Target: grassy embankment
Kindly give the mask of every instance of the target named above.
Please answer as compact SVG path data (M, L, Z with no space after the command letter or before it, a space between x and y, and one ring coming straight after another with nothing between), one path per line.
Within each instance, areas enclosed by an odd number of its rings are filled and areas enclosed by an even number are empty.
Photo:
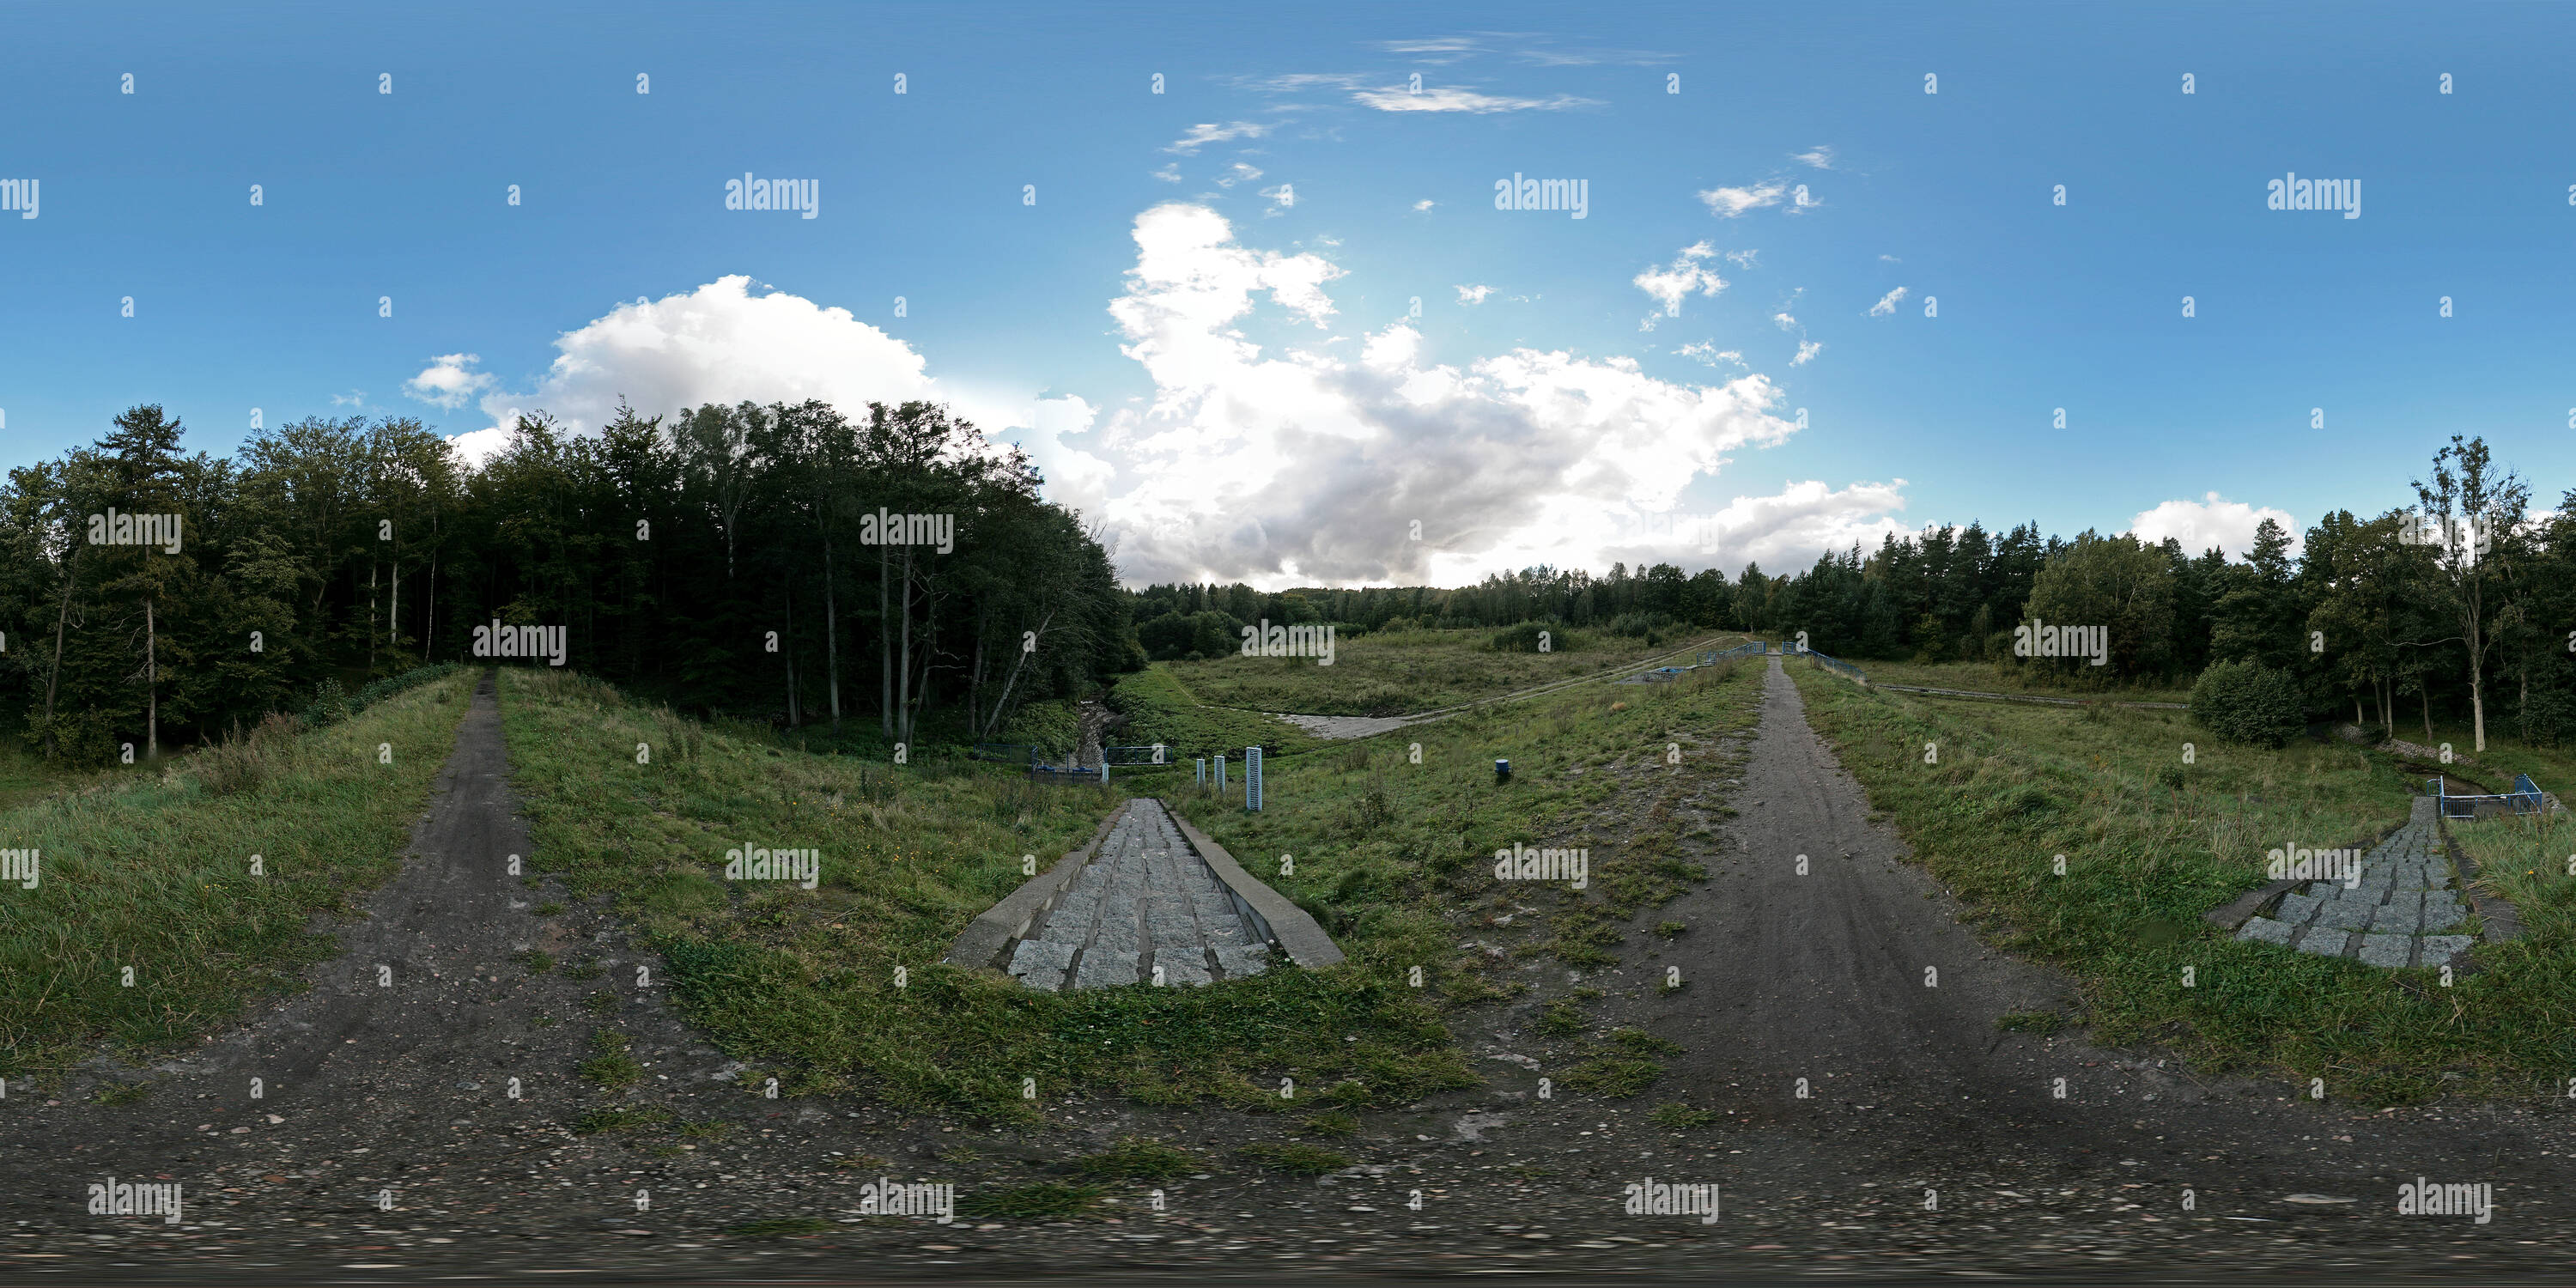
M2095 1039L2110 1044L2163 1041L2203 1066L2326 1080L2330 1094L2377 1103L2417 1102L2441 1092L2446 1070L2491 1095L2555 1087L2576 1057L2576 947L2563 921L2540 917L2523 943L2477 948L2481 971L2441 988L2433 971L2389 971L2232 940L2200 915L2264 881L2264 853L2285 843L2331 849L2370 842L2407 819L2410 779L2389 757L2338 743L2299 741L2280 751L2221 746L2182 713L1945 702L1863 690L1826 672L1792 667L1813 723L1937 877L1958 893L1995 943L2066 967L2081 980ZM2067 856L2067 876L2052 875L2056 854ZM2183 743L2195 744L2195 764L2181 763ZM1937 743L1937 763L1924 763L1925 743Z
M2054 662L2015 668L1984 662L1951 662L1929 663L1848 658L1876 683L2111 702L2189 702L2189 684L2177 686L2161 682L2095 683L2085 667Z
M1441 709L1661 656L1692 639L1720 634L1709 630L1651 647L1639 639L1586 631L1553 631L1548 653L1538 653L1534 633L1479 630L1419 630L1337 638L1334 665L1319 667L1312 659L1226 657L1155 664L1208 704L1251 711L1330 715L1401 715Z
M41 850L38 886L0 888L0 1073L55 1072L82 1061L102 1042L133 1056L186 1040L239 1017L257 996L297 986L300 969L337 951L333 937L306 929L313 913L351 909L360 895L392 876L464 713L473 680L471 673L447 677L382 700L354 718L317 731L297 732L282 721L234 745L172 758L165 773L124 775L0 812L0 848ZM249 875L253 854L261 855L265 876ZM379 763L379 744L391 744L391 765Z
M1212 1100L1254 1112L1399 1106L1427 1091L1476 1081L1443 1025L1443 1009L1499 995L1483 964L1458 958L1454 923L1493 891L1492 850L1557 835L1617 791L1614 774L1574 772L1660 759L1667 742L1750 709L1742 672L1671 686L1586 688L1365 743L1307 750L1270 761L1268 810L1258 817L1190 793L1187 764L1156 774L1120 773L1113 791L1160 791L1331 929L1352 960L1325 971L1288 970L1202 988L1134 987L1049 994L935 963L971 918L1024 880L1024 854L1045 865L1087 840L1115 798L1091 787L1040 788L997 768L942 760L902 768L788 751L747 731L712 730L573 675L505 671L503 711L541 867L562 872L576 893L605 895L673 960L682 1011L753 1068L748 1086L775 1074L790 1092L865 1089L894 1101L1027 1121L1038 1109L1021 1095L1026 1076L1049 1098L1077 1089L1160 1105ZM1667 821L1652 820L1595 855L1590 918L1570 911L1559 925L1559 957L1593 961L1611 917L1675 892L1699 869L1673 857L1681 838ZM724 850L745 844L821 850L819 889L723 881ZM1175 684L1142 719L1210 719ZM1490 784L1495 755L1514 756L1520 779L1501 791ZM1279 852L1299 856L1294 875L1274 875ZM1281 1076L1301 1089L1292 1102L1276 1094ZM635 764L636 742L655 747L650 765ZM1187 747L1185 725L1165 740Z

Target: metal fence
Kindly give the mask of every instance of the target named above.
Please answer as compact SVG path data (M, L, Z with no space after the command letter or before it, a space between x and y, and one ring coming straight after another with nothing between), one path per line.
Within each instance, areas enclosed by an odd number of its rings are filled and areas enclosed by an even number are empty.
M2447 780L2441 776L2429 781L2430 793L2436 797L2441 816L2452 818L2472 818L2494 813L2537 814L2548 809L2548 798L2526 774L2516 774L2514 781L2514 791L2506 794L2453 795L2447 793Z
M1857 667L1811 649L1803 650L1802 655L1812 659L1818 665L1832 670L1867 685L1867 675Z
M1767 642L1756 640L1714 653L1701 653L1703 665L1722 659L1744 656L1767 654L1769 647Z

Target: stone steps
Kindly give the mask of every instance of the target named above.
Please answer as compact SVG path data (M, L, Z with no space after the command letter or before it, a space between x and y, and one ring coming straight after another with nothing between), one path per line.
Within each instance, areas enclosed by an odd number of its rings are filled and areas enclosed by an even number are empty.
M2433 800L2419 797L2407 823L2362 857L2356 883L2318 881L2282 896L2273 915L2251 917L2237 932L2236 939L2270 943L2312 954L2349 958L2382 968L2440 967L2465 954L2475 939L2464 931L2470 914L2456 889L2456 876L2442 840Z

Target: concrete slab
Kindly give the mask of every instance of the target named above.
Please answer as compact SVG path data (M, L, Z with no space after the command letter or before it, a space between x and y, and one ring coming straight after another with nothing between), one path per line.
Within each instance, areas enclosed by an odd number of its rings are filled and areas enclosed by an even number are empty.
M2471 937L2463 935L2426 935L2419 940L2421 956L2418 964L2427 967L2436 967L2451 963L2454 959L2467 953L2474 941Z
M2303 934L2297 945L2297 951L2326 956L2342 956L2349 946L2351 935L2342 929L2311 928Z
M2291 923L2264 917L2254 917L2241 927L2235 938L2241 940L2276 944L2285 947L2290 945L2296 926Z

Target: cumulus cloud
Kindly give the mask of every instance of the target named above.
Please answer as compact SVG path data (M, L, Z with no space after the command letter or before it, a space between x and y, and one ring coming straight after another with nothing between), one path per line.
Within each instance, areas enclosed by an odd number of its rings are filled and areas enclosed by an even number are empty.
M1680 317L1683 298L1695 291L1705 297L1716 297L1727 284L1702 263L1716 254L1709 242L1702 241L1680 251L1676 259L1666 266L1651 266L1632 279L1632 283L1660 303L1665 317ZM1651 314L1641 322L1641 330L1653 330L1657 319Z
M1792 358L1791 366L1804 365L1816 357L1824 346L1821 342L1801 340L1796 355Z
M2184 499L2168 500L2135 516L2129 531L2142 542L2159 543L2169 537L2177 540L2187 553L2195 556L2216 546L2241 559L2252 547L2256 528L2266 517L2277 523L2290 535L2294 552L2304 542L2300 525L2286 511L2224 500L2219 492L2210 490L2200 502Z
M1456 87L1427 88L1418 93L1400 87L1388 89L1362 89L1354 92L1353 99L1365 106L1388 112L1456 112L1486 114L1532 110L1560 110L1597 105L1599 101L1561 94L1545 99L1488 95Z
M1897 304L1907 297L1908 288L1901 286L1890 291L1869 308L1868 315L1874 317L1880 317L1892 315Z
M1480 304L1493 293L1494 288L1489 285L1460 285L1455 287L1459 297L1458 302L1462 305L1475 305Z
M1182 178L1176 162L1167 164L1160 169L1150 172L1151 177L1162 181L1176 183L1181 182Z
M492 374L471 370L480 360L476 354L457 353L432 357L430 366L404 384L404 391L410 397L449 410L463 406L468 400L497 382Z
M505 449L518 414L543 409L573 432L592 432L614 417L620 397L645 416L669 415L707 403L824 401L852 415L862 415L867 402L921 399L948 403L995 442L1021 445L1047 477L1050 497L1097 513L1114 472L1109 462L1064 441L1093 427L1097 410L1083 398L1009 394L945 384L928 377L923 355L845 310L783 292L755 293L747 276L728 276L685 293L622 305L555 340L558 356L533 391L485 391L479 405L494 424L450 439L468 459L480 461ZM461 370L472 363L472 355L450 355L440 363Z
M1202 147L1212 144L1231 142L1238 139L1257 139L1269 133L1273 127L1263 123L1237 121L1229 124L1202 123L1189 126L1181 138L1162 150L1170 153L1193 155Z
M1677 351L1681 356L1688 357L1707 365L1713 366L1722 361L1739 366L1744 366L1740 350L1717 350L1711 342L1683 344Z
M1228 171L1216 178L1215 182L1221 187L1230 188L1239 183L1256 180L1263 176L1264 172L1258 168L1239 161L1232 164Z
M1699 192L1698 197L1715 215L1733 219L1749 210L1777 205L1788 192L1786 186L1778 182L1767 181L1748 187L1722 187Z
M1412 209L1417 212L1427 211L1433 208L1436 203L1428 198L1415 202Z
M1589 562L1577 559L1573 564L1598 569L1615 560L1637 566L1667 561L1687 569L1714 566L1736 577L1747 564L1760 563L1771 576L1803 570L1825 554L1842 554L1857 545L1865 557L1888 535L1909 536L1913 530L1891 514L1904 508L1904 478L1881 482L1860 482L1838 490L1816 480L1784 482L1780 492L1765 496L1738 496L1714 511L1631 512L1618 515Z
M1356 356L1262 347L1239 329L1265 305L1320 327L1336 314L1325 288L1342 270L1312 253L1286 255L1244 247L1225 218L1202 206L1170 202L1139 215L1133 231L1139 252L1124 295L1109 305L1127 354L1156 385L1150 407L1121 427L1119 443L1137 482L1107 506L1128 580L1244 580L1263 585L1463 578L1540 561L1595 566L1622 513L1668 513L1694 477L1716 474L1732 450L1784 442L1796 427L1772 413L1782 394L1756 373L1711 386L1650 379L1632 358L1591 359L1526 347L1456 365L1426 361L1420 332L1402 321L1361 336ZM1422 521L1424 541L1407 540L1411 521Z
M1820 170L1830 170L1836 153L1830 146L1820 145L1807 152L1794 155L1793 159Z

